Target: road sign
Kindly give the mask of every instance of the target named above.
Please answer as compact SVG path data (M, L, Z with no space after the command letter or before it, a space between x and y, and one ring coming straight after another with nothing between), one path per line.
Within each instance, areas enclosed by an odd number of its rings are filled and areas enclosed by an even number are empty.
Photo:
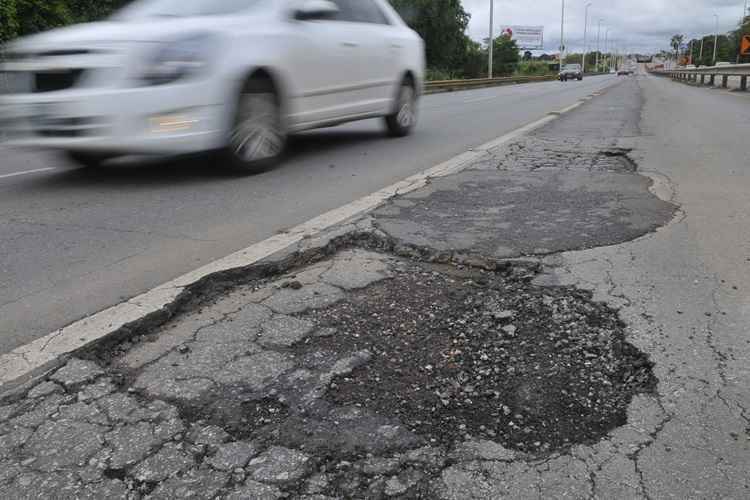
M542 50L544 47L544 26L502 26L502 32L503 36L506 36L517 42L519 49L524 50Z
M741 50L740 52L742 56L750 55L750 35L746 35L742 37L741 46Z

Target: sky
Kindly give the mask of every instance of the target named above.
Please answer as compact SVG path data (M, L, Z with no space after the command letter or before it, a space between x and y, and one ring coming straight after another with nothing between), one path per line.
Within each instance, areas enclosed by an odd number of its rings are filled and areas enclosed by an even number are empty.
M610 30L609 39L613 41L612 47L631 52L653 53L662 49L668 50L671 36L677 33L686 34L686 39L715 33L716 13L719 17L719 33L726 32L736 27L742 15L745 0L566 0L565 29L566 50L580 52L584 45L585 6L590 1L592 5L589 9L589 50L595 50L598 20L603 18L600 45L603 51L606 28ZM495 0L495 33L499 34L500 25L528 25L545 27L545 52L558 52L560 43L560 25L562 0ZM490 0L462 0L465 10L472 15L468 33L472 38L479 41L488 37Z

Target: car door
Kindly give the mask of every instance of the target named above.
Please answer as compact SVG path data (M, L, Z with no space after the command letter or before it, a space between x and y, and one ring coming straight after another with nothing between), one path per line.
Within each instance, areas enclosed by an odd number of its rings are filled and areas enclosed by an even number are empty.
M390 25L390 22L376 0L335 0L341 11L342 21L349 24L349 37L357 46L358 57L355 63L350 69L352 80L352 88L348 90L345 98L353 103L358 113L383 113L389 107L394 94L394 83L397 78L397 70L400 54L397 53L398 43L394 38L395 27Z
M290 46L285 59L286 70L291 96L289 121L291 130L302 129L329 122L345 115L354 113L354 103L343 94L352 87L352 75L350 69L357 64L359 57L359 44L351 38L357 34L352 31L351 23L342 22L338 15L334 17L290 21Z

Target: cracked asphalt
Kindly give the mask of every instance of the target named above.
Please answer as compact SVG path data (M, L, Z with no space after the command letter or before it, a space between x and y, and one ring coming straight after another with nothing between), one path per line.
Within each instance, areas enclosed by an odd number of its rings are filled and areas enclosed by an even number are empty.
M432 499L563 498L747 498L750 493L750 339L747 335L749 267L747 217L750 177L737 123L748 123L743 99L650 77L631 78L530 135L490 153L466 171L437 181L272 259L266 271L235 279L231 288L208 287L167 322L121 336L82 353L24 393L0 403L0 498L428 498Z

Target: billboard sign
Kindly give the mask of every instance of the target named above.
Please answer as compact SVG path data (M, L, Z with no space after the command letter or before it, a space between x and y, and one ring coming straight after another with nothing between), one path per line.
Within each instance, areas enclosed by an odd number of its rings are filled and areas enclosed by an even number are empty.
M544 46L544 26L504 26L501 30L502 36L508 36L517 43L520 50L543 50Z

